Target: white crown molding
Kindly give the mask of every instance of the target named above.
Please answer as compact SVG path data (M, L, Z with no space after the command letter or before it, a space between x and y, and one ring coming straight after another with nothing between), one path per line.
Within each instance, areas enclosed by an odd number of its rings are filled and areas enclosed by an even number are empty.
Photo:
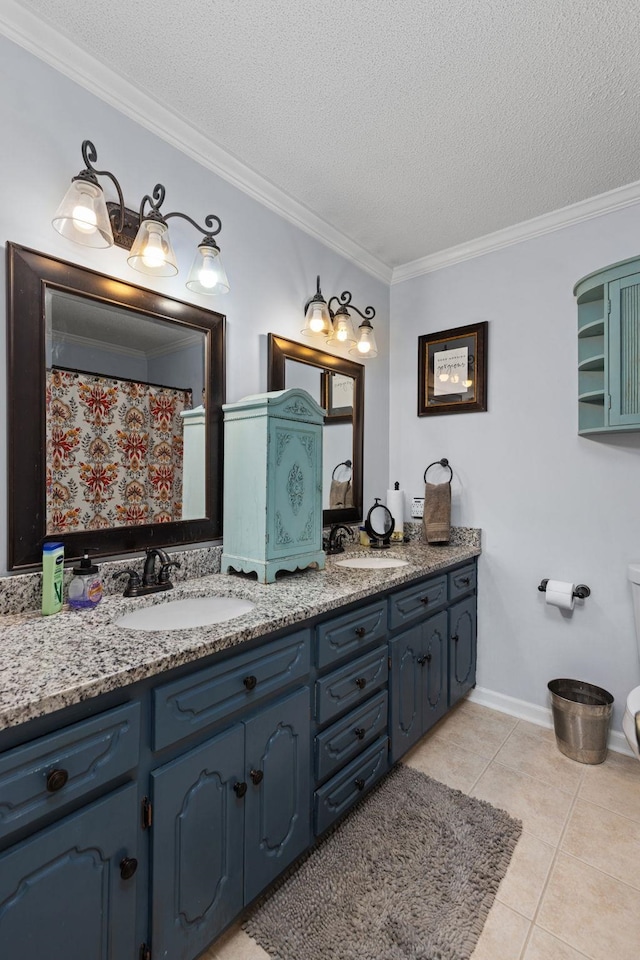
M393 271L392 284L399 283L487 253L493 252L523 241L532 239L577 223L609 213L640 202L640 180L632 183L492 233L463 244L457 245L396 267Z
M475 687L470 692L467 698L471 701L509 715L544 727L553 729L553 718L551 709L534 704L480 687ZM608 748L612 751L635 757L623 733L616 730L610 730L608 738Z
M0 12L0 31L10 39L180 151L225 180L370 274L386 283L391 283L393 269L229 153L149 96L118 75L108 66L79 48L70 40L11 0L3 0Z

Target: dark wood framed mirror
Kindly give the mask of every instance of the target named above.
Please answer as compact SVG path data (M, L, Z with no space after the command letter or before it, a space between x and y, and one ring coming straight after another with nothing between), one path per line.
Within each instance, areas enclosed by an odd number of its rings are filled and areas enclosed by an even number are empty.
M360 521L362 517L363 487L364 405L364 365L270 333L268 337L268 391L299 387L306 389L318 403L328 411L323 433L323 524ZM337 488L342 498L347 482L350 489L341 507L334 495Z
M8 568L15 569L39 565L44 541L63 541L66 557L101 556L139 551L151 545L168 546L218 539L222 536L223 403L225 399L225 316L8 242L7 247L8 332Z

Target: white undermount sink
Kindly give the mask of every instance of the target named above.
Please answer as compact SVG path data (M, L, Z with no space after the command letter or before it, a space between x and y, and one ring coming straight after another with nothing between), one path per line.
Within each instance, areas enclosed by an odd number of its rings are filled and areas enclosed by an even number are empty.
M394 557L380 556L360 556L336 561L336 565L342 567L364 569L381 569L399 567L408 565L408 561Z
M130 612L114 622L116 626L127 629L153 631L167 631L206 626L227 621L248 614L256 605L242 598L221 596L208 596L175 600L149 606Z

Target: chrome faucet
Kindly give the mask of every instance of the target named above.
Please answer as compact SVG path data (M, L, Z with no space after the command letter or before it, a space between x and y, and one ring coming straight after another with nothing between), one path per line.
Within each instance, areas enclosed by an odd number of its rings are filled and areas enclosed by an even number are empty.
M165 591L173 588L173 584L169 578L169 572L172 567L177 568L181 566L179 561L170 559L166 551L160 547L147 548L142 579L136 570L128 569L113 574L114 579L127 575L128 579L123 596L128 597L141 596L157 592ZM160 560L160 569L156 573L156 559Z

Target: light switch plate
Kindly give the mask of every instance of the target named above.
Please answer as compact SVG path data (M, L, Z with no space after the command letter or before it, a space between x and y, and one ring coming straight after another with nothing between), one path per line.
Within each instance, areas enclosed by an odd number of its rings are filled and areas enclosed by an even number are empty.
M414 519L423 519L424 502L424 498L416 498L418 497L412 499L411 508L411 517Z

